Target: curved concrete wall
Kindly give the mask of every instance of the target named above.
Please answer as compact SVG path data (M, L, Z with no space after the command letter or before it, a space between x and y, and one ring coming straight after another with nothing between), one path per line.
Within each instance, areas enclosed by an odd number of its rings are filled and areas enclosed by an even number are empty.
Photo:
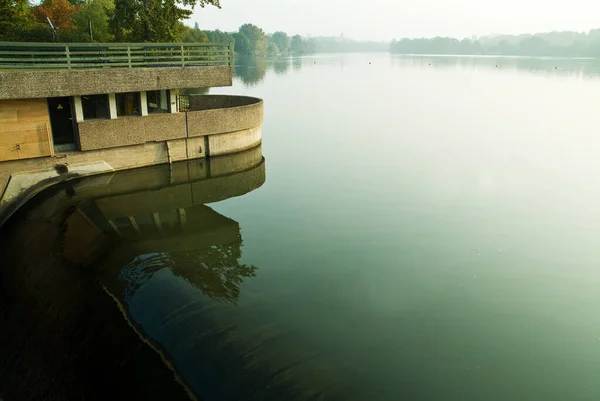
M195 149L206 148L206 152L200 151L187 154L186 158L231 153L251 148L261 143L261 134L260 130L263 120L263 103L261 99L243 96L209 95L190 95L190 112L158 114L103 120L91 120L78 123L80 144L80 149L84 151L114 148L151 142L167 141L187 138L197 140L204 143L194 147Z
M113 119L91 120L78 123L80 144L80 149L84 151L119 147L142 144L148 142L186 138L186 118L184 113L166 113L143 116L137 116Z
M212 135L208 136L208 151L211 156L223 155L246 150L261 144L262 140L262 134L261 127L254 128L217 135Z
M188 133L190 137L220 134L251 129L262 126L263 120L263 100L256 98L241 96L211 95L190 95L190 112L187 113L188 121Z
M230 95L206 95L194 94L189 96L189 111L197 111L213 109L228 108L246 106L262 103L262 100L258 98L246 96Z

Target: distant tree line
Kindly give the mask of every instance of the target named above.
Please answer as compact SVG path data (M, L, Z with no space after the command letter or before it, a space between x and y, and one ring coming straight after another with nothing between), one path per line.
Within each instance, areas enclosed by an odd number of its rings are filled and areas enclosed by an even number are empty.
M410 39L405 38L398 41L392 41L390 48L391 53L416 54L449 54L472 55L505 55L538 56L573 57L600 57L600 28L586 32L556 32L516 35L493 35L461 40L445 37Z
M217 30L201 30L197 22L193 28L188 28L184 33L182 39L185 42L235 42L235 52L242 55L272 55L289 54L293 53L298 54L313 53L315 50L314 42L310 39L304 38L299 35L289 36L287 33L279 31L272 34L266 34L260 27L248 23L241 26L237 32L230 33Z

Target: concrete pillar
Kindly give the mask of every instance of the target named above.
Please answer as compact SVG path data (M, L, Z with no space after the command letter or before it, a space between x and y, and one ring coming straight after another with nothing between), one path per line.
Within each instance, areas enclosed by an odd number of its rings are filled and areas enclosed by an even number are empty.
M180 208L179 210L178 208L179 216L179 220L182 227L185 227L187 223L186 211L184 208Z
M162 224L161 222L159 213L153 213L153 220L155 225L160 233L162 234L163 230L162 229Z
M147 92L146 91L142 91L141 93L140 91L141 112L142 117L143 116L147 116L148 114L147 94Z
M117 113L116 98L115 93L110 93L109 95L108 93L109 105L109 113L110 119L116 119L117 117Z
M84 119L81 96L75 96L73 97L74 101L74 105L75 117L77 123L83 122L85 120Z
M169 91L170 95L170 107L171 113L178 113L177 106L176 90L171 90Z

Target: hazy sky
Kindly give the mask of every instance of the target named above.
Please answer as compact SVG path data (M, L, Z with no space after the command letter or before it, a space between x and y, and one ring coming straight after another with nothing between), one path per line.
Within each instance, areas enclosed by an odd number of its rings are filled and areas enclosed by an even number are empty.
M507 33L511 34L560 30L587 30L600 27L600 1L595 0L399 0L221 0L222 10L211 6L197 9L191 19L186 22L189 26L197 21L202 29L219 29L233 32L242 24L248 22L256 24L269 33L279 30L294 34L309 35L339 35L343 32L345 36L357 39L390 40L394 38L432 36L469 37L473 34Z

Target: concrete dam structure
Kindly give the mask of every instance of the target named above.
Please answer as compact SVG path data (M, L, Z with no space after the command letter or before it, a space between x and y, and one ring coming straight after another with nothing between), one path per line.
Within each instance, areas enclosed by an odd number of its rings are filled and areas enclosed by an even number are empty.
M172 44L102 44L4 43L0 45L0 172L0 225L29 198L50 185L77 177L240 152L261 145L261 128L263 120L263 103L261 99L242 96L208 95L181 95L181 89L232 86L232 48L228 43Z

